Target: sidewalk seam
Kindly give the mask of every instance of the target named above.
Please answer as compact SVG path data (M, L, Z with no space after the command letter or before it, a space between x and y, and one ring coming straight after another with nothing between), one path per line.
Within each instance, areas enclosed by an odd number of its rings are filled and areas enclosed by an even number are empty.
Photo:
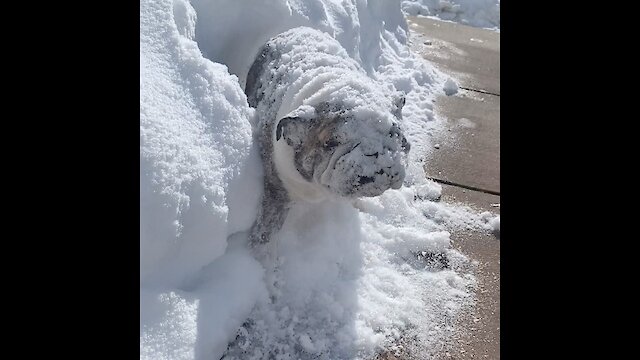
M429 179L435 182L444 184L458 187L463 188L474 191L486 193L488 194L500 196L500 192L481 188L462 184L457 183L446 180L430 177L426 177Z
M500 94L498 94L482 90L479 90L466 87L461 86L458 88L463 89L469 91L471 91L485 94L497 96L498 96L499 98Z

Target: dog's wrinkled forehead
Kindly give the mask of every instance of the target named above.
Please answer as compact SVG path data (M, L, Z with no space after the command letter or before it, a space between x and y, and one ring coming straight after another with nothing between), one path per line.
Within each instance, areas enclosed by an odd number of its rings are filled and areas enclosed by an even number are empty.
M397 119L392 112L381 112L369 111L362 109L352 109L333 104L323 103L316 107L315 121L312 126L313 131L309 134L321 142L333 139L344 143L364 137L369 138L376 138L383 134L389 132L391 128L398 127Z
M323 102L313 107L311 112L308 105L304 110L295 111L287 117L279 121L276 130L276 142L283 136L288 145L293 147L296 152L305 148L311 149L316 147L333 148L339 145L345 145L357 143L368 139L373 142L378 142L391 150L408 152L408 146L398 123L401 118L400 112L404 101L402 97L402 102L396 107L391 107L388 112L364 107L353 108L341 103L335 103Z

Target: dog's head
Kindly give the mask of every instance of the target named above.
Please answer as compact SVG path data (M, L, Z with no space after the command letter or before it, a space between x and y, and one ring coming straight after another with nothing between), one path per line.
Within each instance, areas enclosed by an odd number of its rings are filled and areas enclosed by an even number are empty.
M368 111L362 108L345 108L344 104L324 102L314 107L312 111L303 116L289 116L280 120L276 128L276 141L284 141L293 149L293 158L296 170L306 181L321 185L331 192L345 197L376 196L391 188L396 189L401 187L405 176L405 159L410 147L398 123L401 118L401 112L404 101L404 94L395 96L388 111Z

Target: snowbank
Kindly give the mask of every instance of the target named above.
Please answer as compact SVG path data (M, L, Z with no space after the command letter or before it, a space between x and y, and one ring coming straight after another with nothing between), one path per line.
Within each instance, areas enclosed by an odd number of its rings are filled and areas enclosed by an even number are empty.
M402 0L402 10L409 15L419 15L435 17L443 20L452 21L475 27L487 28L500 31L500 0Z
M253 113L236 78L228 73L225 66L213 63L202 56L193 38L196 18L192 7L187 2L166 0L162 1L141 1L140 8L140 264L141 304L140 335L141 359L192 359L197 348L207 352L218 343L226 343L250 310L257 295L262 269L252 257L245 255L242 261L229 261L227 251L227 237L235 232L248 229L253 222L260 193L260 163L254 150L249 119ZM203 267L222 262L237 270L235 277L223 278L219 274L210 281L208 289L191 292L182 290L202 276ZM206 327L207 312L212 307L229 313L211 329ZM214 334L202 345L195 346L202 333ZM226 293L233 294L229 299L214 300ZM216 320L219 314L210 316Z
M224 253L226 246L226 237L234 232L247 229L252 223L259 193L254 190L236 198L229 190L236 187L259 189L260 180L257 153L252 153L251 128L248 121L253 114L235 77L230 75L223 65L213 63L202 57L196 43L188 37L194 34L195 17L192 8L179 0L173 1L141 1L140 70L140 193L140 243L141 249L140 282L145 285L160 282L177 286L200 268Z
M270 354L275 358L336 359L370 358L379 349L392 349L399 341L416 337L415 350L423 359L437 350L451 329L452 316L470 301L473 278L462 271L466 259L452 248L446 226L452 210L427 199L438 199L441 187L424 179L422 159L430 149L430 136L439 125L434 117L432 103L436 95L444 93L446 77L424 61L413 57L406 46L407 29L398 0L258 0L249 2L226 0L140 0L140 312L140 359L257 358ZM296 204L280 233L257 255L246 247L246 233L255 219L262 183L261 167L252 135L255 111L249 107L242 89L245 75L260 45L273 35L302 24L330 33L371 77L408 96L403 112L403 128L412 148L404 188L386 192L380 197L349 202L332 200L315 205ZM416 254L426 251L439 251L449 256L450 267L434 269Z
M189 286L187 291L177 289L157 290L141 287L140 294L140 358L146 360L205 359L218 359L235 333L250 312L257 298L266 298L267 294L262 278L264 270L246 250L236 249L225 254L201 272L197 286Z

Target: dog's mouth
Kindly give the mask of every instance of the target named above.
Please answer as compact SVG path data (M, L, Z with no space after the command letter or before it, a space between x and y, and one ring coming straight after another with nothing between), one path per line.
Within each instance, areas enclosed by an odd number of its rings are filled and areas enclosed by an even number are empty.
M378 196L390 188L393 189L397 189L401 187L404 180L404 169L396 167L390 167L386 169L381 169L375 172L373 176L357 176L357 180L353 181L354 186L348 189L348 195L367 196Z

